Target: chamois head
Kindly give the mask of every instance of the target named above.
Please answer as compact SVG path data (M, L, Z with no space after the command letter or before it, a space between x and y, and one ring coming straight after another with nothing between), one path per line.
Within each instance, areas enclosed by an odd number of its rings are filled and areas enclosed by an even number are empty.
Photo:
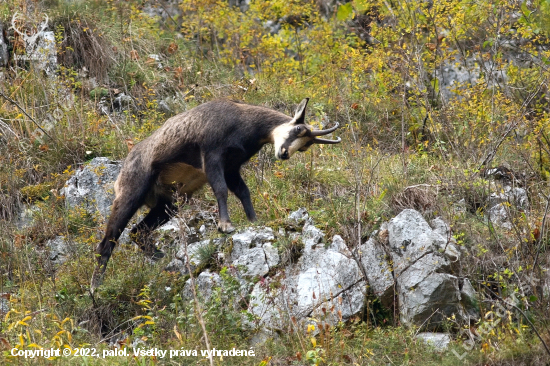
M297 109L294 117L292 120L277 127L273 130L272 135L276 158L284 160L288 159L297 151L306 151L312 144L335 144L341 142L340 137L335 140L329 140L318 137L334 132L339 126L338 122L333 128L322 130L314 130L312 126L305 124L305 111L309 98L305 98L300 104Z

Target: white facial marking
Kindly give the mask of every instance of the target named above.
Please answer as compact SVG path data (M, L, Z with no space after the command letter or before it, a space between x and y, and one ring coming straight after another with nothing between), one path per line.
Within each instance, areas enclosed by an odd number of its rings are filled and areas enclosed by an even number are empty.
M294 127L293 120L288 123L286 123L275 128L272 133L272 141L274 145L275 154L276 158L280 159L281 148L284 143L288 138L291 132Z
M274 129L271 136L275 151L275 156L277 159L281 159L281 155L285 153L286 149L282 147L284 143L288 141L292 131L298 126L294 124L294 120L279 126ZM292 156L296 152L309 142L311 141L311 137L297 137L291 144L288 148L288 157ZM311 126L305 125L300 125L303 126L303 130L302 134L306 134L307 129L311 129Z

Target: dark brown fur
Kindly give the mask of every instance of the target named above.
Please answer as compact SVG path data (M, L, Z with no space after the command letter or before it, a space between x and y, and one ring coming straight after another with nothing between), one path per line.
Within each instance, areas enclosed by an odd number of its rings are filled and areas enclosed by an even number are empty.
M101 283L101 278L116 242L134 213L145 204L151 209L143 220L132 229L131 234L145 252L156 255L154 247L145 239L149 232L168 221L174 209L172 196L175 189L188 198L207 182L212 187L218 203L220 220L218 227L222 232L230 232L234 230L229 218L227 207L228 188L241 200L248 219L253 222L256 218L248 188L240 174L240 167L259 151L264 144L273 142L276 146L276 157L287 160L295 151L304 151L314 143L336 143L341 140L325 140L315 137L326 133L312 130L304 121L307 98L299 106L294 118L270 109L226 100L218 100L203 104L171 118L148 138L136 145L128 155L115 185L115 199L104 237L97 247L98 261L92 281L92 290Z

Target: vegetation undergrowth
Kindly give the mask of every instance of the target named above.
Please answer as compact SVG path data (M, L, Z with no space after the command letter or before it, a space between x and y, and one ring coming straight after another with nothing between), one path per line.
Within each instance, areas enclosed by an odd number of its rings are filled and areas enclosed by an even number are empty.
M217 349L254 349L254 357L214 357L214 364L286 365L393 364L422 365L494 365L547 364L549 359L542 342L550 344L548 328L549 205L550 153L548 83L550 8L548 1L402 1L356 0L345 2L295 0L252 1L244 7L239 1L183 0L169 16L163 1L49 1L7 0L0 2L0 20L9 41L10 63L0 70L0 328L0 363L166 364L206 362L199 350L205 349L203 324L211 344ZM339 233L352 249L367 239L380 225L408 207L421 211L426 218L444 217L464 254L459 264L461 276L469 278L480 295L481 320L475 324L460 324L450 318L447 325L455 338L446 352L437 351L414 337L424 329L402 326L394 309L385 309L371 298L362 316L329 327L322 322L260 343L247 329L249 297L229 269L219 265L213 246L201 253L202 268L219 270L222 283L198 314L195 304L181 297L187 278L165 270L169 258L151 264L133 244L121 244L115 252L99 294L90 296L89 283L95 261L93 251L103 233L106 217L83 209L68 209L61 191L65 183L83 164L98 156L122 161L131 147L148 136L171 116L216 98L236 99L293 114L295 106L305 97L311 97L307 122L319 128L340 122L341 145L318 145L286 162L277 161L269 145L245 166L243 174L262 225L283 226L289 213L304 206L328 238ZM506 207L512 220L508 229L488 221L487 200L505 187L488 173L495 166L503 169L514 186L526 189L529 207ZM46 14L55 38L58 68L52 76L20 55L25 55L24 37L9 24L31 36L37 31ZM36 359L13 357L10 350L95 348L100 355L116 348L128 349L128 356ZM215 215L215 196L205 187L194 202L179 208L183 218L199 210ZM60 264L52 260L48 243L60 236L67 238L72 253ZM173 359L133 354L132 348L197 351L199 356L178 354ZM285 261L292 262L300 255L300 242L280 242L277 247ZM238 199L229 197L232 220L239 229L249 225ZM448 69L476 75L474 80L448 84ZM513 295L519 304L498 313L498 306Z

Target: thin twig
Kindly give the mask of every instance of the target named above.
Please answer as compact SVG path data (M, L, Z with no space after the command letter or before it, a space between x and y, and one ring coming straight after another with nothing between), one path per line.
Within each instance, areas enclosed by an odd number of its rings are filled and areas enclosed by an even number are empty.
M550 355L550 350L534 325L527 316L520 308L513 304L505 300L492 291L490 288L486 287L487 290L493 294L497 299L510 306L514 308L519 312L521 313L537 336L543 345L548 355Z
M421 187L425 187L427 188L434 187L438 188L439 186L440 185L424 184L416 184L418 185L413 185L405 187L404 190L404 191L410 189Z
M490 164L497 152L499 148L504 141L511 132L511 131L515 129L519 123L519 121L517 121L510 125L510 126L505 132L494 148L488 153L486 157L483 161L478 168L479 171L483 166L486 166Z
M157 0L156 2L160 5L165 12L168 18L174 23L176 27L179 27L178 23L174 20L166 8L162 3L162 2Z
M424 325L427 322L439 311L439 308L438 308L434 311L433 311L431 315L427 318L424 321L419 327L415 333L415 337L417 336Z
M97 345L112 339L126 331L130 329L131 327L136 325L136 320L135 318L131 318L121 323L114 328L104 337L99 341L95 344ZM134 323L125 328L115 333L115 329L116 330L122 327L122 326L132 322Z
M535 259L532 268L535 268L538 260L539 254L541 252L542 248L542 243L545 233L545 231L547 216L550 206L550 196L548 196L547 199L545 210L542 222L540 231L540 235L536 243L537 244L536 253Z
M214 366L211 350L211 348L206 328L202 314L202 310L199 302L197 296L193 274L193 272L190 266L190 259L188 253L188 242L187 238L185 234L182 234L183 238L185 258L186 266L190 277L191 285L192 292L194 301L195 309L196 314L202 329L205 342L208 352L208 356L211 366ZM185 226L188 230L187 224L182 220L178 220L180 223L180 233L185 232L182 227Z
M0 90L0 94L4 99L13 104L27 116L44 134L49 137L52 141L57 142L57 140L55 139L37 123L35 119L30 116L26 111L26 110L21 107L16 101L7 96Z
M483 161L478 168L479 171L483 166L489 165L495 156L497 152L501 145L511 132L516 128L520 121L519 116L518 119L510 125L510 126L505 132L494 148L488 153ZM540 83L536 91L530 95L528 97L523 103L521 108L523 111L521 116L523 117L523 112L524 114L526 108L532 100L538 93L542 87L546 83Z

